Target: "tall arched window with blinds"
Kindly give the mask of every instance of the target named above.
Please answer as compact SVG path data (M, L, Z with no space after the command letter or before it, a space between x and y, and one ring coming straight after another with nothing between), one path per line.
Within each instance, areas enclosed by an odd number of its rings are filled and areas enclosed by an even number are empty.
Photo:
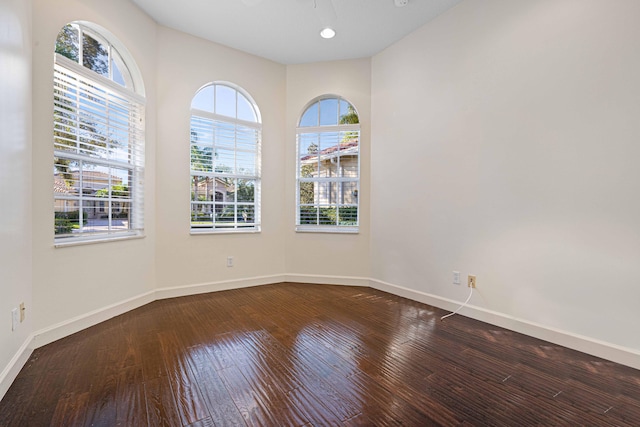
M191 197L191 233L231 232L260 232L261 146L261 133L262 127L259 109L248 93L239 87L228 82L214 82L201 88L193 98L191 108L190 153Z
M296 231L335 232L358 232L359 220L360 150L360 127L358 113L353 105L341 97L329 95L314 99L307 105L300 118L297 130L297 192Z
M53 170L54 174L54 232L56 245L91 240L107 240L142 235L144 228L144 106L145 102L141 80L137 76L137 68L131 59L125 60L124 52L114 46L117 41L100 27L85 22L74 22L63 26L56 40L54 59L54 128L53 132L54 156Z

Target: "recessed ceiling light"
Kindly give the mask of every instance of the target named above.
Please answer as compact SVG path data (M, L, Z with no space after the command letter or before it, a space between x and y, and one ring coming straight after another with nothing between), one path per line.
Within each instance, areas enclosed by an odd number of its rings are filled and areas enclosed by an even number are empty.
M322 38L329 39L333 38L336 34L335 30L334 30L331 28L323 28L325 29L321 30L320 34Z

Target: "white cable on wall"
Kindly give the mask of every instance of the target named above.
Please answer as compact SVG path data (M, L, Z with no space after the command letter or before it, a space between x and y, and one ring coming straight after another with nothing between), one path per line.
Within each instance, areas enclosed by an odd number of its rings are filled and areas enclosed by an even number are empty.
M468 297L464 303L454 311L453 312L448 314L441 317L441 321L448 317L449 317L455 314L461 309L466 306L466 305L469 301L473 293L473 288L470 288L471 291Z

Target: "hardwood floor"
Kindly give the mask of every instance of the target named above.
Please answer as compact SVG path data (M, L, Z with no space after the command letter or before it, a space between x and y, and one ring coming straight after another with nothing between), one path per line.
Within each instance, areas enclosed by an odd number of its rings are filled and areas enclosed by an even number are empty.
M237 426L254 425L277 426L480 425L517 426L539 425L596 426L640 426L640 371L459 316L440 321L443 310L367 288L286 283L157 301L36 350L0 404L0 426Z

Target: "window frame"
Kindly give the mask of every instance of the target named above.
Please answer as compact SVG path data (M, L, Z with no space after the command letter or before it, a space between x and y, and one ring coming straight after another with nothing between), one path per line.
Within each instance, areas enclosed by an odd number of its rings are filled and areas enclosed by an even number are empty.
M315 98L306 105L299 117L296 129L296 189L295 193L296 217L295 232L324 233L342 233L355 234L359 233L360 220L361 146L361 127L357 110L353 104L341 96L329 94ZM320 142L322 134L338 134L338 140L335 146L340 146L341 142L340 137L352 133L357 133L357 148L356 177L339 176L331 177L301 177L302 167L302 156L301 149L303 135L316 135ZM338 107L336 118L337 124L321 124L322 120L321 101L336 99L339 107L343 101L352 109L358 118L358 124L340 124L339 121L342 116ZM336 202L321 203L316 197L317 188L322 184L327 184L330 189L332 184L336 184ZM317 224L302 224L302 216L301 209L304 205L317 209ZM355 224L340 225L340 208L346 208L356 207ZM302 183L314 183L314 203L301 203L301 187ZM322 207L330 209L335 208L336 224L321 224L321 211ZM340 186L346 183L355 183L355 189L352 193L356 203L344 203L344 190ZM302 121L316 104L318 120L316 126L302 126ZM322 162L322 149L317 156L318 161L317 174L321 174L320 162ZM340 175L345 172L336 167Z
M108 77L90 69L83 65L81 52L76 61L54 51L53 103L54 107L53 134L54 181L53 186L54 212L54 246L58 247L144 237L145 104L144 89L140 75L129 53L106 31L90 23L76 21L62 26L61 31L70 24L77 31L79 52L83 45L83 34L87 34L107 49ZM90 216L91 211L97 216L107 216L107 225L85 225L85 215ZM112 174L115 169L126 175L127 185L125 194L114 194L114 188L119 180L121 188L125 179ZM127 141L125 151L118 151L118 136L114 145L110 140L112 132L119 132ZM113 80L112 61L126 73L122 83ZM126 228L119 228L114 221L123 211L129 205ZM94 152L82 147L90 146L102 138L109 142ZM85 129L87 116L92 119L102 118L103 123L92 122L93 129ZM108 170L100 185L97 178L89 179L92 173L97 176L100 170ZM78 211L76 220L58 214L74 211ZM97 169L92 172L84 167L88 163L94 165ZM101 202L106 212L99 212ZM63 227L59 227L61 217L65 223ZM119 158L126 151L126 160ZM120 64L113 59L114 51ZM74 229L89 229L75 233ZM90 187L83 187L86 180ZM58 204L64 206L60 212Z
M190 235L254 233L260 233L262 228L261 217L262 153L262 126L261 115L257 102L241 87L228 81L213 81L201 87L193 96L190 111L190 135L189 139L190 157ZM218 103L217 86L235 91L235 117L217 113ZM193 147L197 144L211 149L210 165L204 164L209 170L194 170L194 158ZM194 119L210 122L211 141L206 143L194 143ZM233 152L233 172L228 172L216 170L218 154L218 150ZM213 88L212 111L199 108L193 105L197 98L206 88ZM234 130L233 151L218 142L215 136L227 126L232 126ZM250 154L255 158L252 167L253 173L241 173L237 170L238 164L238 153ZM238 181L253 182L253 201L239 200ZM209 199L208 182L204 201L199 199L198 183L194 184L194 177L203 177L214 182ZM246 120L239 118L239 97L243 98L251 108L255 121ZM248 224L239 220L241 216L245 222L248 218L239 211L243 207L253 208L253 221ZM242 141L242 135L255 135L250 144L252 148L238 146ZM197 218L198 206L202 209L202 218L211 218L199 225L194 225L194 212ZM232 221L217 220L219 214L228 215L228 208L233 208ZM233 189L233 202L225 199L228 192L223 192L219 185Z

